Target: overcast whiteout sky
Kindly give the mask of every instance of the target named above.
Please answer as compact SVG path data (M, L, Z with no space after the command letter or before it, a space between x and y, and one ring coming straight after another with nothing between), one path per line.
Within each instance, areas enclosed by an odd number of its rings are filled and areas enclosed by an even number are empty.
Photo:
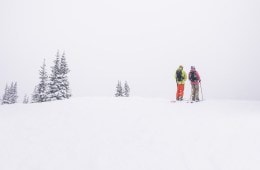
M260 0L219 0L215 1L203 0L99 0L0 0L0 95L2 95L6 84L14 81L18 81L18 92L21 99L26 92L30 96L35 86L39 81L38 71L45 57L48 69L52 66L57 50L65 51L71 72L69 76L73 96L113 96L118 79L123 82L127 80L134 96L153 97L174 98L176 87L175 81L173 78L176 68L181 64L188 73L191 64L195 66L201 75L204 98L211 99L217 98L252 99L260 99ZM190 85L187 81L185 93L188 99L190 93Z

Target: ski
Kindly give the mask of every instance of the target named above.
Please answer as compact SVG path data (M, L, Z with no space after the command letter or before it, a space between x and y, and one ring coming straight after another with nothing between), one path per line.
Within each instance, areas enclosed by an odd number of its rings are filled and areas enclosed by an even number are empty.
M174 103L179 103L188 102L190 100L184 99L182 100L172 100L169 102Z
M197 101L187 101L187 103L198 103L203 101L204 100L201 100Z
M189 100L185 99L187 100L180 100L182 101L178 100L171 100L170 103L198 103L203 101L204 100L195 101Z

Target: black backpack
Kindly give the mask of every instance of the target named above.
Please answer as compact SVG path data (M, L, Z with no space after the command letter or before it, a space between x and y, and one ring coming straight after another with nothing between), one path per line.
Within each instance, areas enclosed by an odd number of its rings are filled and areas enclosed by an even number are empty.
M196 71L191 71L189 77L189 79L193 82L199 79L197 77Z
M182 70L177 70L176 73L176 77L177 81L182 81L184 79L182 75Z

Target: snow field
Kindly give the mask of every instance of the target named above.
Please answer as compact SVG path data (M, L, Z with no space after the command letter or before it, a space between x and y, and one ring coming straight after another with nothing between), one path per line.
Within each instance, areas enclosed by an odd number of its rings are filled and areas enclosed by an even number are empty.
M36 104L26 104L4 105L0 106L0 170L69 170L74 169L81 170L85 169L96 170L170 170L174 169L183 170L243 170L260 170L260 101L236 101L228 100L222 101L218 100L206 101L199 103L171 103L165 99L151 99L135 97L128 98L76 98L68 100Z

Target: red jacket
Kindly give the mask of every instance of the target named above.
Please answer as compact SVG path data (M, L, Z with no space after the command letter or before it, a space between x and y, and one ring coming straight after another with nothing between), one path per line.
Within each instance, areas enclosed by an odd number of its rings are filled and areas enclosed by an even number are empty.
M198 85L201 80L200 77L199 73L194 69L191 69L189 73L189 80L190 80L192 85ZM196 80L195 81L191 81L191 75L193 71L196 77Z

